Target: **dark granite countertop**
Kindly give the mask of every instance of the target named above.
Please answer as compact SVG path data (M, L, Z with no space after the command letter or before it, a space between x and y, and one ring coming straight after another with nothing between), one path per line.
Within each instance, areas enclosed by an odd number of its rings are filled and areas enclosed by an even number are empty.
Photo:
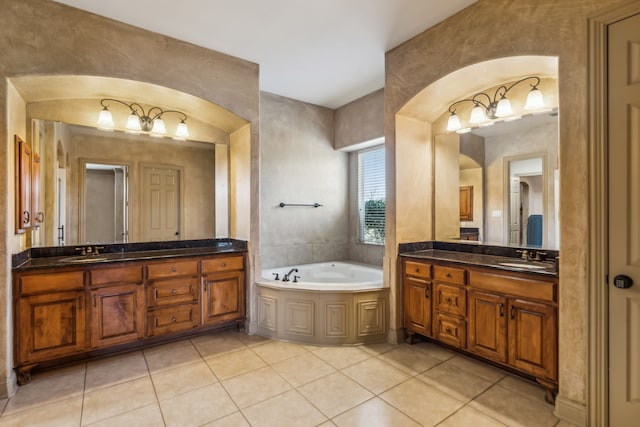
M465 265L483 267L506 271L522 272L539 275L558 277L555 262L551 261L540 262L534 261L525 261L519 258L505 256L447 250L433 249L425 249L413 251L401 252L400 256L407 258L441 261ZM527 265L535 268L527 268Z
M75 252L69 252L69 248L34 248L27 254L20 254L14 255L14 266L13 271L22 271L45 268L81 267L86 265L107 264L128 261L136 261L211 255L229 253L243 253L247 252L246 242L230 240L208 240L206 241L192 241L187 243L183 241L173 245L169 243L158 243L106 245L99 255L90 255L82 256ZM89 245L78 245L81 247ZM173 248L169 246L178 246Z

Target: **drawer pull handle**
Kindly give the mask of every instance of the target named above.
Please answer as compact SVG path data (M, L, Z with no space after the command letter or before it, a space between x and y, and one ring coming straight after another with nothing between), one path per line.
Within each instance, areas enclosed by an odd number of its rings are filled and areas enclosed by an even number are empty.
M429 293L430 289L429 286L425 286L424 291L424 295L426 299L430 298L429 294L430 292Z
M451 298L447 298L445 299L446 303L451 304L452 304L452 300Z
M504 317L504 305L505 304L501 303L499 305L499 313L500 317Z
M512 304L510 307L510 316L512 320L515 319L515 308Z
M227 265L224 261L221 265L222 268L223 266L223 268L227 266Z
M445 332L450 335L452 335L452 331L451 328L447 327L446 329L445 327Z
M172 269L171 267L171 272L174 272L174 274L177 270L174 266Z
M418 273L420 272L420 269L419 268L415 268L415 272Z
M174 323L178 320L174 317L171 319L172 323Z
M171 294L173 295L177 294L177 290L176 289L172 289Z
M450 273L446 273L445 276L445 277L450 278L452 277Z
M157 301L158 297L158 288L154 288L154 299L156 299Z

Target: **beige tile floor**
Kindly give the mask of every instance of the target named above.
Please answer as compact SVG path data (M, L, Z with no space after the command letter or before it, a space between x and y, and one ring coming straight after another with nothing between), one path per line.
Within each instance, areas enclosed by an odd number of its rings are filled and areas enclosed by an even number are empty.
M396 346L387 344L353 347L314 347L274 341L239 333L226 331L37 374L31 383L21 387L13 397L1 401L0 426L267 426L282 427L305 426L448 426L569 426L553 416L553 407L545 402L542 388L495 368L454 353L430 343L404 344Z

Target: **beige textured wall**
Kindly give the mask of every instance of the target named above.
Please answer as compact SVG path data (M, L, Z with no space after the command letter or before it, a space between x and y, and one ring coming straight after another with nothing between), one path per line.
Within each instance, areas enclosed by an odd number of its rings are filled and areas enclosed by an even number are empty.
M561 237L559 350L560 396L581 405L586 401L587 351L587 317L588 183L587 176L588 166L586 114L587 110L587 17L602 8L624 2L615 0L560 0L541 2L534 0L480 0L469 7L386 54L385 114L385 134L389 161L398 168L398 176L392 175L388 183L388 194L401 186L404 179L400 168L408 173L416 171L411 167L403 167L403 158L396 157L398 146L405 143L397 132L396 113L412 98L427 86L457 69L486 60L519 55L551 55L559 57L560 137L560 197L562 201L560 219L562 226ZM396 244L405 238L392 230L388 232L387 257L396 257ZM403 210L412 206L392 205L390 217L401 215ZM401 300L395 299L395 303L398 307Z
M240 188L249 192L243 211L252 220L243 222L248 231L240 234L259 244L259 217L256 213L259 188L257 148L259 139L259 70L256 64L91 14L49 0L0 0L2 14L0 32L0 134L9 136L15 132L7 120L13 111L24 110L25 106L8 104L7 100L10 90L6 78L30 74L93 75L123 78L160 85L202 98L233 112L250 122L250 129L245 135L248 155L241 159L251 164L239 168L247 185ZM6 225L0 235L0 247L4 248L2 255L5 264L0 285L0 298L7 322L0 323L0 340L4 357L0 371L0 383L13 387L13 380L5 377L12 375L11 336L11 325L8 318L11 314L9 254L20 250L20 239L14 235L9 207L13 207L12 176L13 150L9 140L0 148L0 162L6 172L0 180L0 194L4 195L6 209L0 215L0 221ZM6 394L5 386L0 386L0 395Z
M348 153L337 151L333 148L334 126L333 110L262 92L261 101L261 170L262 190L260 195L262 232L261 241L262 264L264 268L315 262L348 259ZM320 203L322 207L278 207L279 202L299 204Z
M335 149L341 149L348 148L353 145L378 138L384 137L384 89L380 89L343 106L335 110L335 138L334 143Z

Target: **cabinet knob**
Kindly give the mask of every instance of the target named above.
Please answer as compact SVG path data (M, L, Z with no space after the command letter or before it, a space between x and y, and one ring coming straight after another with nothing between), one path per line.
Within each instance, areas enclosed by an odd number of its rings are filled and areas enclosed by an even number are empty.
M171 294L175 295L177 292L177 290L176 289L172 289Z
M172 323L174 323L178 320L174 317L171 319Z
M174 272L174 274L177 270L174 266L172 269L171 267L171 272Z
M225 262L224 261L221 265L221 267L226 267L227 266Z
M452 299L450 298L446 298L445 300L447 303L452 304Z
M445 276L445 277L450 278L452 277L450 273L446 273Z
M445 328L445 332L450 335L452 334L452 332L451 328L447 328L449 327Z

